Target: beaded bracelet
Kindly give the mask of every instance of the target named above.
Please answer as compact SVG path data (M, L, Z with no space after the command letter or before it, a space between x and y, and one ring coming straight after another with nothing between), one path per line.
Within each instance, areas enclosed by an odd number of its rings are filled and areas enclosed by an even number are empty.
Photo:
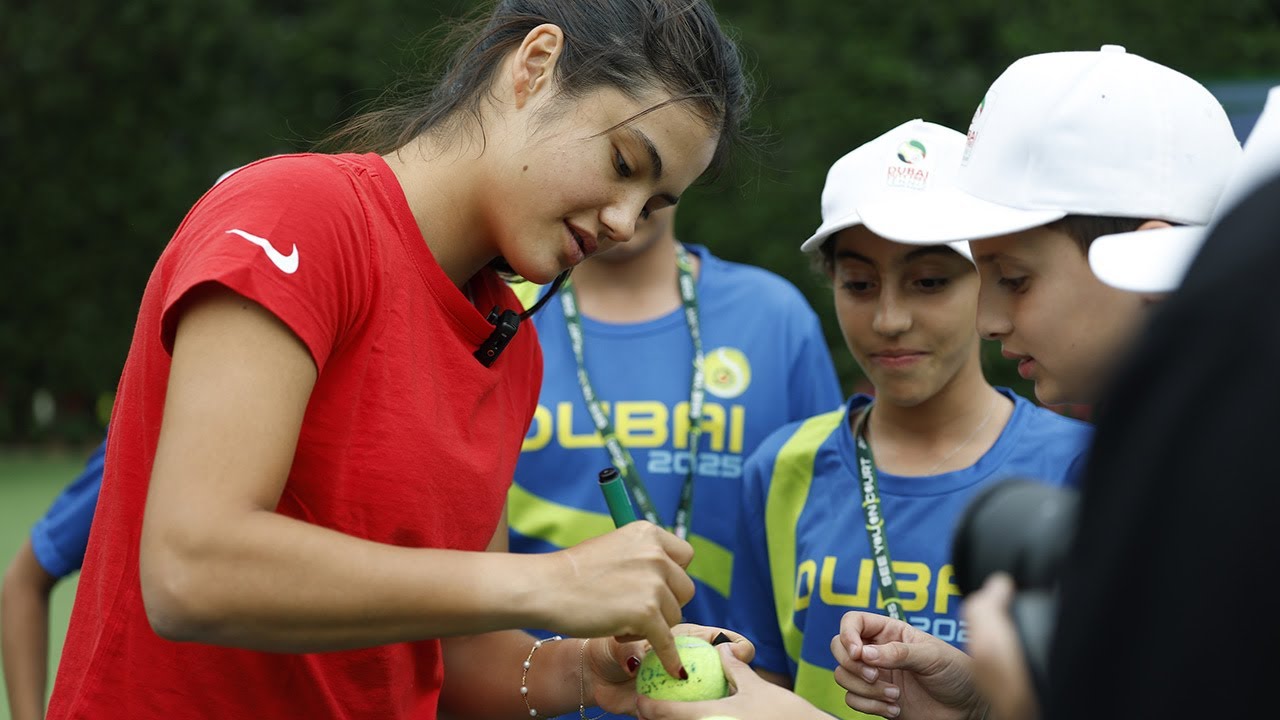
M529 703L527 677L531 664L531 660L535 652L545 643L562 640L562 636L557 635L549 638L536 640L533 644L529 653L523 664L520 692L523 700L528 710L529 716L534 718L545 717L538 714L538 711Z

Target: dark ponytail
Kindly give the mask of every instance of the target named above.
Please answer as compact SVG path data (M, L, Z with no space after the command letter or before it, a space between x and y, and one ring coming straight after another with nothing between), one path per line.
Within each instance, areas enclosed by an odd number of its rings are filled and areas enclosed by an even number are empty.
M453 30L448 41L454 48L433 84L409 93L394 91L386 107L356 116L320 145L337 151L391 153L427 133L443 136L482 131L481 110L496 71L507 54L517 48L531 30L544 23L556 24L564 32L565 44L555 70L556 83L563 97L576 98L603 87L614 88L634 98L647 91L664 90L677 102L688 103L719 136L719 145L709 169L713 175L722 169L732 148L743 139L743 123L750 101L750 86L736 45L724 31L706 0L502 0L489 12Z

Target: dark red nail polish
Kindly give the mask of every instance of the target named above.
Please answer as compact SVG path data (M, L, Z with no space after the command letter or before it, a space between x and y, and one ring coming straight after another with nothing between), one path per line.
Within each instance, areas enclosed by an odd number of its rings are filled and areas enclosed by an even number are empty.
M635 673L641 665L641 660L635 656L627 657L626 664L628 669L631 673Z
M679 676L681 680L688 680L689 677L686 669L682 666L679 672Z

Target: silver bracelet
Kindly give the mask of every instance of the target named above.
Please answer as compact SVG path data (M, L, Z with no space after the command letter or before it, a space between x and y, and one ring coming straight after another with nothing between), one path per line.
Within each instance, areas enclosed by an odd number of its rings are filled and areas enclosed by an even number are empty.
M582 641L579 654L579 676L580 682L579 705L579 712L580 720L599 720L609 714L603 712L593 718L588 718L585 712L585 651L591 639L587 638Z

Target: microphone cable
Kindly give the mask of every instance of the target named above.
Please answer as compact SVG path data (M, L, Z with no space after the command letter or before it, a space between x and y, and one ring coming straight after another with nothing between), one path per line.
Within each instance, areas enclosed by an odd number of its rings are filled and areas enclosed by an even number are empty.
M520 321L527 319L535 313L553 296L557 293L570 274L571 268L557 275L550 287L530 308L519 313L509 309L501 310L496 306L490 311L487 321L495 325L495 329L472 355L486 367L490 368L518 331Z

